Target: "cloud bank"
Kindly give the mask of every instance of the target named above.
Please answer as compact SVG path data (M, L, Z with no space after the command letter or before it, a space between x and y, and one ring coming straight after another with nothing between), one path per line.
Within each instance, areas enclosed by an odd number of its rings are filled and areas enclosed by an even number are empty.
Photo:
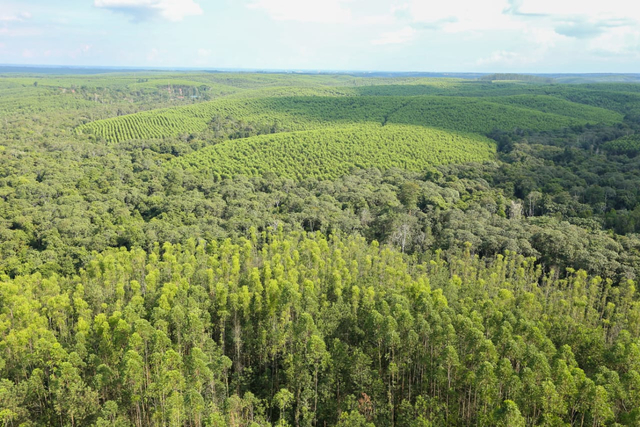
M482 39L490 40L494 48L491 54L481 53L475 64L479 66L493 66L498 65L510 67L543 63L548 56L558 52L569 51L577 46L592 57L615 56L629 56L640 57L640 6L636 6L627 0L486 0L481 1L459 0L450 0L443 2L428 0L406 0L400 4L393 4L388 13L395 18L395 29L385 29L371 44L416 44L427 39L467 38L470 44L481 44Z

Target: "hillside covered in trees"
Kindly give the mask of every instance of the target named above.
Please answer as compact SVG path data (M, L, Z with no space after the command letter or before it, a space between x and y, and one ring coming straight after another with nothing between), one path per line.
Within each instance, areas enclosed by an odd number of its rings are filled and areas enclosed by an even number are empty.
M88 75L3 74L0 78L0 420L6 426L607 426L640 425L640 297L636 290L640 271L640 85L629 83L560 84L555 80L501 74L477 80L339 75L149 72Z

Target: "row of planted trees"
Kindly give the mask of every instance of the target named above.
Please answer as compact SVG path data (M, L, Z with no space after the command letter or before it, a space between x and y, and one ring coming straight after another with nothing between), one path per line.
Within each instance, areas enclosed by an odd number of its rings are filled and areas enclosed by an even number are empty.
M341 177L358 168L379 168L385 170L395 167L407 170L421 171L428 167L445 164L489 161L495 157L495 146L488 139L415 126L367 124L322 130L264 135L210 146L174 160L169 167L186 169L200 176L211 176L217 181L240 174L251 176L259 176L269 172L300 181L307 179L329 180Z
M140 250L111 250L94 256L85 269L70 277L21 276L11 280L5 276L0 284L0 417L5 425L237 426L256 425L387 425L392 426L481 425L634 425L640 420L640 309L633 282L616 283L570 270L563 280L553 271L545 275L533 260L510 253L485 261L466 252L442 260L440 252L410 258L390 248L355 237L343 238L304 233L260 235L251 232L247 239L158 245L148 254Z
M559 98L527 96L513 97L500 96L484 99L490 92L482 93L482 97L460 96L420 96L420 89L404 87L404 96L341 96L325 89L290 88L282 93L271 91L252 92L198 104L143 112L124 117L115 117L86 124L78 128L79 132L92 133L112 142L118 142L134 139L158 138L203 132L207 122L218 117L232 117L266 127L277 121L285 128L298 131L357 124L400 124L425 126L456 131L485 134L497 129L507 130L521 128L541 131L559 129L589 123L615 123L622 120L622 115L612 111L569 102Z

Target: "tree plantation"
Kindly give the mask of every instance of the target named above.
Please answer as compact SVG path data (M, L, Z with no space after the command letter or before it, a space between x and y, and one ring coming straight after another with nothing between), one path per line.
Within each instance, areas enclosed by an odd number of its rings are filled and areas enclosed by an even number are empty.
M195 168L198 174L205 173L213 176L216 181L239 174L250 176L271 172L298 180L307 178L326 179L336 178L346 174L353 168L381 168L399 167L408 170L420 171L428 167L442 164L489 160L495 154L495 146L490 141L477 136L466 136L422 127L394 125L363 125L343 128L337 127L329 130L282 133L229 141L176 159L174 164L188 168Z
M243 93L239 95L193 106L152 111L92 122L77 128L77 132L91 134L110 142L161 137L202 132L214 117L230 117L270 125L275 121L284 127L293 130L304 130L356 123L394 123L427 126L457 131L487 133L495 129L512 129L516 127L537 130L549 130L577 125L602 123L611 124L622 120L622 115L610 110L579 104L548 96L526 96L487 98L464 96L378 96L331 96L331 92L303 90L308 96L289 96L297 92L288 90L283 92L263 91Z
M82 425L92 420L98 425L250 425L282 424L315 425L434 425L457 424L510 425L515 417L523 424L603 424L615 419L637 422L640 352L638 345L640 309L632 280L617 284L573 270L562 280L553 270L546 273L532 259L508 253L483 260L465 251L445 262L439 251L405 259L399 251L359 238L325 237L319 233L257 234L252 228L247 239L155 245L150 253L113 249L97 255L77 275L44 277L38 274L3 280L3 380L1 384L4 421Z
M640 298L636 289L640 271L640 84L503 74L472 78L312 74L168 72L48 73L0 73L0 423L4 426L186 426L391 426L611 427L640 425Z

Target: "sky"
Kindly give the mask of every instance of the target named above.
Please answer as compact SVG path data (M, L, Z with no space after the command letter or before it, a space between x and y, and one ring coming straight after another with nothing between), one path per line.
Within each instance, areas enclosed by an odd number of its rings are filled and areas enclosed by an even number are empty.
M0 64L157 67L319 70L455 72L604 73L640 73L640 3L635 0L297 0L0 0Z

